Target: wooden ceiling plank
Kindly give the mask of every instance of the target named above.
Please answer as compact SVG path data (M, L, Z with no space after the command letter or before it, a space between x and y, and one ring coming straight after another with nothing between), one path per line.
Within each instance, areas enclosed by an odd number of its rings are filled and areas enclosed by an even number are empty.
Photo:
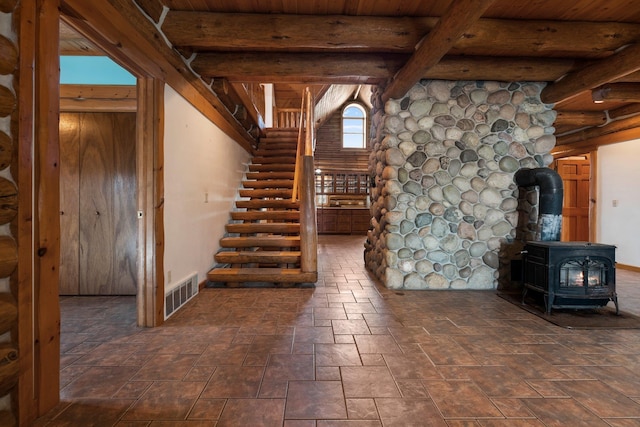
M435 27L424 38L418 45L415 52L409 60L395 76L382 95L383 101L404 96L409 89L424 75L427 70L439 62L470 26L475 23L495 0L454 0L439 20Z
M206 13L174 10L168 13L163 23L162 30L175 46L197 50L290 51L342 51L361 52L368 51L413 53L416 45L438 22L437 17L387 17L328 15L291 15L220 13ZM531 21L496 19L479 19L452 45L451 54L510 56L548 56L566 58L598 58L612 54L620 47L640 39L640 25L614 22L583 22Z
M640 44L635 44L629 46L615 54L607 58L598 61L579 70L569 73L560 80L548 86L542 91L541 96L542 101L546 103L553 104L573 97L585 91L602 85L640 70Z

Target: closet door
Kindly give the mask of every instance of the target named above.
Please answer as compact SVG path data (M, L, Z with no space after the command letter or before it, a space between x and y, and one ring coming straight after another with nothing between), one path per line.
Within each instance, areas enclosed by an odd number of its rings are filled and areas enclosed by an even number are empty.
M61 226L69 228L69 232L63 232L62 251L65 268L61 270L61 282L70 282L61 287L61 293L80 295L136 295L136 241L137 237L135 159L135 113L65 113L77 117L77 131L63 131L61 126L61 153L65 153L61 161L62 193ZM77 198L77 240L73 240L74 230L73 215L66 215L73 205L72 187L76 185ZM71 140L77 139L77 168L73 167L72 153L76 150L74 141L62 141L63 136L72 136ZM72 263L77 245L77 286L74 282Z

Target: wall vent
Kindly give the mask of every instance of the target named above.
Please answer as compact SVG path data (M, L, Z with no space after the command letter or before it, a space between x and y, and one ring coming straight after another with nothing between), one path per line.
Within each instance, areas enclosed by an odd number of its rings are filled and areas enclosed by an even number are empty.
M199 288L196 272L194 274L183 280L174 288L165 293L165 320L169 317L183 305L198 293Z

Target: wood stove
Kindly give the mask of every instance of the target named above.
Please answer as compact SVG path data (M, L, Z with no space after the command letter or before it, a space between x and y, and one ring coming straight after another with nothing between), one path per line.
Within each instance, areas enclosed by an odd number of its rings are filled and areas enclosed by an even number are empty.
M526 243L523 252L523 289L522 300L523 304L528 291L531 290L543 294L547 314L551 313L552 308L594 308L607 305L608 301L613 301L617 315L619 311L615 285L615 246L595 243L580 242L536 241Z

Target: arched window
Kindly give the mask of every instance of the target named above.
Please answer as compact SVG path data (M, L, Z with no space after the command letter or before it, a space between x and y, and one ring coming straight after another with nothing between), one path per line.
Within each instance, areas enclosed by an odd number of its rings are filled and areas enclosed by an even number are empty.
M343 148L366 148L366 113L363 107L353 102L345 107L342 114L342 140Z

